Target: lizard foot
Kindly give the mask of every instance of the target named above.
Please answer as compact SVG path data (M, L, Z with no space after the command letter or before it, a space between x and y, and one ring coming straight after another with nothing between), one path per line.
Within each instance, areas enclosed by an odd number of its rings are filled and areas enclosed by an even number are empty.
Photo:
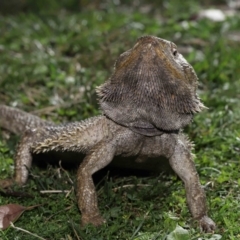
M213 233L216 228L216 226L212 219L207 216L203 216L199 221L200 226L203 231L207 233Z
M97 215L93 216L82 216L81 223L82 226L86 226L87 224L91 224L95 226L99 226L105 223L107 221L100 215Z
M8 188L14 185L14 180L12 179L4 179L0 180L0 188L4 188L2 189L7 188Z

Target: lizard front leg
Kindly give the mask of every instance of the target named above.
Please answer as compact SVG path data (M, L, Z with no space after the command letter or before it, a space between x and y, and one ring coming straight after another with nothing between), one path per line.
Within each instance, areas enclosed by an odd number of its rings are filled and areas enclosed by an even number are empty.
M178 176L181 178L185 185L187 201L190 211L193 217L198 220L201 227L203 231L208 232L213 232L216 227L214 222L207 215L206 199L204 191L200 184L199 177L194 164L190 150L192 149L188 141L182 136L176 141L176 145L174 153L169 160L171 166Z
M99 142L101 143L97 144L85 158L83 162L81 163L77 173L77 189L78 205L80 210L82 214L82 225L91 224L95 226L99 226L105 222L100 213L98 207L97 199L97 195L93 181L92 176L94 173L108 165L112 160L114 156L115 152L115 147L113 143Z
M21 185L25 184L28 178L28 169L30 169L32 162L32 156L30 148L31 150L32 141L34 130L27 130L24 134L19 144L18 143L17 151L15 157L15 167L14 178L12 179L4 179L0 180L0 187L5 188L7 188L11 186L16 183L16 184Z

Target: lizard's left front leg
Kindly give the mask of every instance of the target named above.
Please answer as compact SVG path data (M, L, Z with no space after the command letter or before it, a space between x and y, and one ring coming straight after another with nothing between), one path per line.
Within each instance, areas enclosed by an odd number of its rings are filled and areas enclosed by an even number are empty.
M169 160L172 168L183 181L185 185L187 201L190 211L193 217L198 220L202 229L206 232L213 232L216 227L214 222L207 215L206 199L204 191L200 184L199 177L192 159L191 151L191 147L188 141L183 136L180 136L176 143L175 150L172 156Z
M81 164L78 170L77 177L77 189L78 205L80 210L82 214L82 225L90 224L90 223L96 226L103 224L106 221L102 217L99 211L98 206L97 199L97 195L93 181L92 176L94 173L108 165L112 160L114 156L115 152L115 147L113 143L100 142L95 146L85 158Z

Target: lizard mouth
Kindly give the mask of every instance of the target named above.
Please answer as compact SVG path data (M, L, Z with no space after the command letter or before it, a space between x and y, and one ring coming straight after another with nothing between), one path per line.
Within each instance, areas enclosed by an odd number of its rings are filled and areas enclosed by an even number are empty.
M169 41L160 38L154 37L156 36L152 36L146 35L148 36L143 36L137 39L137 42L135 46L138 45L143 44L141 45L145 45L149 44L152 45L159 44L159 40L160 40L167 43Z
M164 49L165 45L169 43L169 42L163 39L152 36L143 36L139 38L138 39L136 43L132 49L135 51L137 51L143 53L149 53L150 50L154 55L155 51L156 50L153 50L151 51L152 48L156 49L159 48Z

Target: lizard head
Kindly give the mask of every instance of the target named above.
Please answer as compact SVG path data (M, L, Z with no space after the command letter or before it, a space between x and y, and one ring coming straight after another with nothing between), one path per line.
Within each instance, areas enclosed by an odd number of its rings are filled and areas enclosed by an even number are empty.
M117 123L130 128L134 131L148 136L158 135L165 131L177 131L191 122L194 114L201 111L204 107L197 95L198 79L193 68L178 51L175 44L166 40L152 36L145 36L138 39L133 48L120 55L115 64L115 70L110 79L97 89L100 105L105 115Z

